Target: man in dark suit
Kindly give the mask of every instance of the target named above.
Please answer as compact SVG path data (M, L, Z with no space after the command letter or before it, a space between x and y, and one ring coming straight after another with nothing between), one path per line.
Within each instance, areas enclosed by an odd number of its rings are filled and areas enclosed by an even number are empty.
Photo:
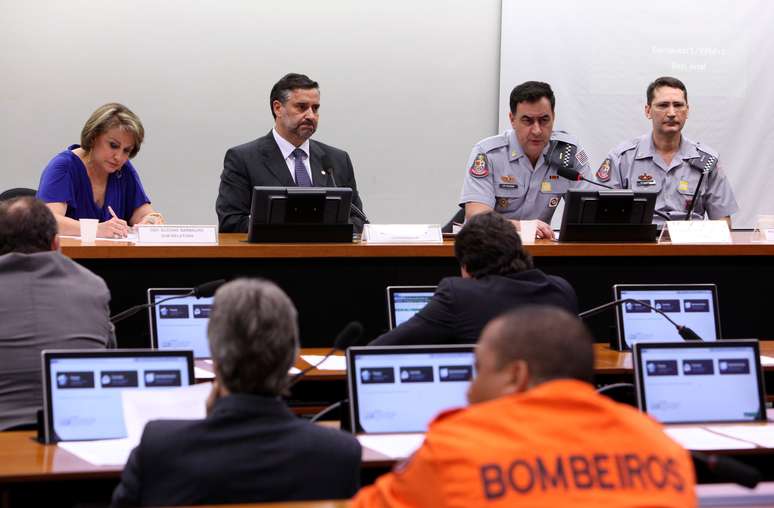
M534 267L531 256L523 250L521 240L513 224L494 211L470 217L455 239L455 255L461 268L461 277L449 277L442 280L429 303L409 320L373 341L370 345L394 345L476 343L481 331L490 320L511 309L528 304L557 306L577 315L577 298L574 290L568 282L560 277L548 275Z
M256 279L239 279L223 286L217 291L208 327L208 336L216 379L207 403L208 415L204 420L172 421L152 421L146 425L139 445L132 453L124 469L120 483L113 495L113 506L155 506L241 503L350 498L358 489L361 448L355 437L338 430L319 426L294 416L279 397L288 384L288 371L295 362L299 348L296 310L287 295L272 282Z
M221 232L247 232L253 186L279 186L350 187L353 191L352 203L358 208L350 214L351 221L359 232L362 228L362 203L358 194L352 163L347 152L310 139L316 130L319 119L320 96L318 83L304 75L291 73L286 75L273 86L270 96L270 108L275 120L275 127L267 135L247 143L229 149L226 154L216 206Z

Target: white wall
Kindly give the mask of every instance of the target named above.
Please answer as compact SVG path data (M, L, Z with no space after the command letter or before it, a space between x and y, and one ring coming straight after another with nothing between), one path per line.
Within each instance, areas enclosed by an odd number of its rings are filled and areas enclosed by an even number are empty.
M273 126L267 99L272 84L287 72L304 72L321 84L322 116L315 138L350 151L365 207L373 222L443 222L452 214L456 205L470 147L480 138L496 133L501 3L497 0L395 0L388 2L345 0L260 1L256 0L144 0L122 1L0 0L0 150L4 155L0 170L0 190L16 186L37 187L41 170L53 155L78 139L83 123L96 107L108 101L122 101L140 116L146 128L146 141L134 162L155 205L172 222L211 223L225 149L265 134Z

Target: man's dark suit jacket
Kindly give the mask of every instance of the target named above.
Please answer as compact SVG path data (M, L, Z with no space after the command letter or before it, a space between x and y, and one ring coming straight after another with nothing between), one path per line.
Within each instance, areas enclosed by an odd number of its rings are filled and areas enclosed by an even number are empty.
M351 497L358 490L361 447L354 437L339 430L321 427L293 415L280 399L256 395L233 394L216 401L212 414L203 420L150 421L145 428L140 444L132 453L124 469L120 483L113 495L113 506L153 506L269 502L292 500L343 499Z
M216 205L220 232L247 232L251 205L253 186L272 186L291 187L296 185L272 133L270 131L267 135L247 143L229 149L226 153ZM350 187L353 191L352 203L362 210L362 204L357 189L352 163L346 151L310 139L310 163L313 185L317 187ZM327 154L333 166L333 178L327 168L322 168L323 154ZM359 218L351 215L351 220L357 231L361 231L363 223Z
M492 319L503 313L516 307L532 304L558 306L576 315L578 306L576 292L567 281L559 277L547 275L536 268L504 276L490 274L479 279L455 277L449 277L442 280L432 298L424 308L407 321L373 341L369 345L395 345L460 344L475 343L486 324Z

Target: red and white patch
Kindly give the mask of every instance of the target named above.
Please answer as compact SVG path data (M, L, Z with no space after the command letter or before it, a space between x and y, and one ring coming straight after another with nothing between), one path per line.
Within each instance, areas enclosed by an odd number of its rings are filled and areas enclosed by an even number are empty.
M472 176L476 178L483 178L488 176L489 172L488 163L485 154L478 154L474 160L471 166L469 171Z
M607 182L610 178L610 168L611 160L607 157L602 163L596 173L596 177L598 181L603 182Z

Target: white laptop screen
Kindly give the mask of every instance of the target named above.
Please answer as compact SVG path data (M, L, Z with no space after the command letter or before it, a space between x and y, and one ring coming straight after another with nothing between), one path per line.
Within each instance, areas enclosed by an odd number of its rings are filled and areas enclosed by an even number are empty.
M424 432L429 422L441 411L452 408L465 406L467 389L474 375L474 357L473 346L465 346L458 348L441 346L437 349L426 347L413 350L406 347L397 347L393 353L387 347L376 353L365 348L351 348L348 352L350 359L348 367L353 428L356 432L375 433L400 432Z
M395 328L412 317L423 308L431 299L435 291L436 286L391 286L387 288L388 302L388 310L390 322L390 328Z
M198 298L192 296L174 299L151 308L151 334L154 348L165 350L193 350L195 358L210 358L211 356L207 339L207 327L214 297ZM186 294L189 290L150 289L149 294L149 303L156 303L176 294Z
M654 286L650 288L638 287L618 287L616 299L633 299L642 301L665 313L678 324L689 327L705 341L713 341L719 338L715 292L712 287L703 286L692 288L687 286L683 288ZM618 314L619 335L623 340L622 347L626 346L630 347L637 342L667 342L682 341L675 327L662 316L642 305L627 301L619 307Z
M49 369L45 376L46 388L47 425L55 440L88 440L118 438L126 437L121 398L122 390L153 389L165 389L191 384L192 359L189 352L162 355L122 354L109 350L106 354L86 354L82 356L73 353L61 354L46 352L50 357L44 357L44 368Z
M640 408L658 420L665 423L696 422L725 422L754 421L764 419L765 407L763 400L758 351L754 341L745 344L726 346L695 344L683 344L670 347L666 344L656 346L643 343L635 346L635 355L638 395Z

